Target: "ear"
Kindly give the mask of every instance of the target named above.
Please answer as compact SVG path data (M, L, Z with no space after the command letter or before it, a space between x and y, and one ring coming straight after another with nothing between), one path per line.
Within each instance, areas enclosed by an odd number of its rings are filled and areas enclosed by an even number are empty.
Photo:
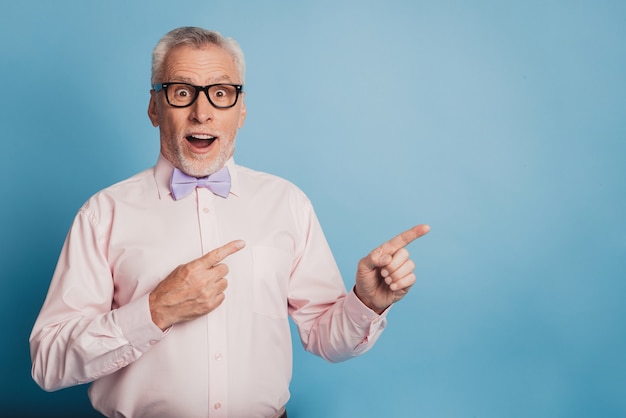
M238 121L238 129L242 128L243 127L246 116L246 107L243 95L241 98L242 99L242 103L240 111L240 113Z
M151 90L150 93L151 97L150 98L148 109L148 115L154 127L158 127L159 125L159 120L157 108L157 98L155 90Z

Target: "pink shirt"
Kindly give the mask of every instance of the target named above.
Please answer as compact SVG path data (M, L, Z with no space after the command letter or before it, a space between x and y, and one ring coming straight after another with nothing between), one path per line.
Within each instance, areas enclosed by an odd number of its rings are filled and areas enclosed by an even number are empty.
M161 156L156 166L96 194L79 211L67 237L45 302L30 336L33 379L47 391L93 381L88 393L95 408L110 417L271 417L288 402L292 352L288 314L296 322L305 349L328 360L341 361L369 350L382 331L387 320L365 307L351 290L348 294L309 200L298 188L283 179L236 165L232 159L227 163L233 180L230 195L224 199L203 188L176 202L168 189L173 166ZM176 267L234 239L245 239L247 247L224 260L229 270L225 302L209 314L189 322L176 324L163 333L151 320L147 294Z

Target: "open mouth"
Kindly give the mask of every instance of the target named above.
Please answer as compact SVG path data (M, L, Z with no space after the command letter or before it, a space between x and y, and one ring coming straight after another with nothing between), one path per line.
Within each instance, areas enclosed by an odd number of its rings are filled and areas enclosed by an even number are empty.
M198 134L190 135L185 138L189 141L191 145L197 148L208 148L215 140L217 138L209 135Z

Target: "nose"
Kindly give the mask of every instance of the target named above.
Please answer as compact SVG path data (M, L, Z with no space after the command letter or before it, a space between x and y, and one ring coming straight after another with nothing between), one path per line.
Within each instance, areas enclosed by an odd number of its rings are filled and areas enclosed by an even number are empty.
M213 119L213 113L215 109L209 101L206 92L200 92L195 102L191 106L192 110L190 118L198 122L203 123Z

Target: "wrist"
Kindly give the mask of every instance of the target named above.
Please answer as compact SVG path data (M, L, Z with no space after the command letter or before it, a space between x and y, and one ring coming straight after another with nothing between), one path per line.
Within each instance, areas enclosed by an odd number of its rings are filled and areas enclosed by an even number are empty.
M361 302L361 303L374 312L378 315L380 315L389 307L387 306L383 307L379 307L375 305L371 299L365 298L360 295L357 289L357 288L356 284L353 288L353 291L357 297Z
M149 299L149 306L151 318L154 324L158 327L164 332L170 325L166 324L163 316L159 314L157 306L158 305L157 300L157 296L152 292L149 296L148 301Z

